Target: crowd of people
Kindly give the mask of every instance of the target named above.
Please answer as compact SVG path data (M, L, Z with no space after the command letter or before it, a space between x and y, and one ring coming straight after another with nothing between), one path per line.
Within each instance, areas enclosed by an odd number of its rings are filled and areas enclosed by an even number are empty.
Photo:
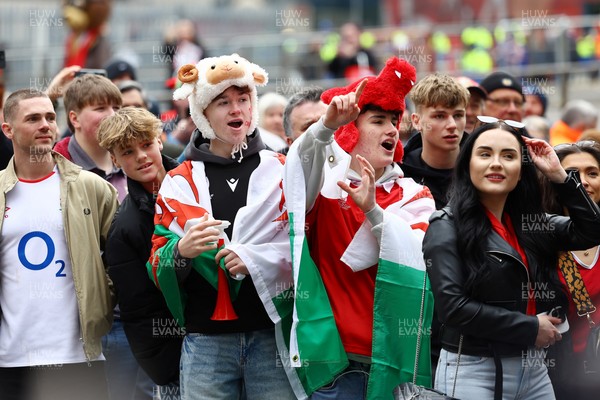
M479 79L498 69L507 69L527 71L539 78L552 79L562 71L549 71L547 67L558 62L575 63L586 70L582 73L595 80L598 76L597 62L600 58L600 40L599 27L595 22L585 23L570 21L568 17L544 15L528 16L524 10L523 15L515 16L511 19L503 19L494 24L488 23L446 26L433 23L406 27L393 25L379 28L364 28L355 22L348 22L341 25L339 29L328 29L321 33L312 41L299 47L297 61L298 70L306 80L334 79L345 78L354 79L359 75L379 70L385 58L393 54L413 62L419 72L434 72L439 70L456 71Z
M353 68L346 85L332 88L308 87L290 96L258 90L268 84L268 71L237 54L208 57L183 25L184 47L174 70L172 109L163 113L146 93L130 63L119 59L108 64L104 77L71 65L58 73L45 92L24 87L11 93L3 104L0 208L5 211L0 223L0 392L2 399L347 399L391 399L401 384L411 382L463 399L593 399L600 388L600 356L593 326L600 321L593 305L600 301L600 138L597 108L584 100L569 101L557 121L546 120L547 94L508 73L496 70L479 80L437 72L419 78L412 63L392 56L381 67L366 52L349 58L342 50L330 70ZM59 133L56 106L63 103L68 129ZM349 24L344 31L350 43L357 27Z

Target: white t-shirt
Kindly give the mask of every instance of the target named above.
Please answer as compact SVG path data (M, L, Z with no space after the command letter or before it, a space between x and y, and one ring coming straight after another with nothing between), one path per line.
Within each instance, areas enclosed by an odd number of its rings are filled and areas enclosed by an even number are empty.
M20 180L6 196L6 205L0 239L0 308L2 312L0 319L0 367L13 367L77 363L86 361L81 335L77 303L69 254L66 243L60 201L60 180L56 167L51 175L36 181Z

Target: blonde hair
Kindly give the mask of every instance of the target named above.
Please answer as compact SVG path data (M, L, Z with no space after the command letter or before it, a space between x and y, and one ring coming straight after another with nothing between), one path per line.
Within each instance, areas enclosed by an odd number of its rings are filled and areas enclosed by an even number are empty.
M159 137L162 133L162 122L153 114L145 109L133 107L124 107L113 114L103 119L99 127L97 135L100 146L112 153L116 147L124 148L136 142L145 141L149 141Z
M415 106L417 114L420 110L420 107L429 107L440 106L450 108L454 108L462 105L466 107L470 98L470 92L460 84L452 77L448 75L439 73L435 73L425 77L416 84L412 89L409 95Z

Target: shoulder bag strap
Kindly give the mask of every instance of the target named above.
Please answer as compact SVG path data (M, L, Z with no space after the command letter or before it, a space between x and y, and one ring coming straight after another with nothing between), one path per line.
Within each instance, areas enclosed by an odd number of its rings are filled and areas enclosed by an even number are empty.
M419 317L418 330L417 342L416 347L416 354L413 375L413 379L412 383L416 385L416 380L418 369L418 362L420 354L421 341L422 335L422 326L424 314L424 306L426 286L427 274L424 270L424 280L422 294L421 304ZM457 360L457 364L455 373L455 377L451 397L454 397L455 390L458 371L458 367L460 362L460 358L462 349L463 340L463 336L461 333L458 349Z
M426 287L427 273L428 272L424 271L424 280L422 292L421 304L419 318L418 327L418 331L416 347L416 352L414 368L413 373L413 379L412 383L416 385L416 381L418 370L418 363L420 355L421 342L422 334L422 326L424 315L424 306Z
M561 271L568 287L570 293L577 309L577 314L581 317L586 316L591 326L595 325L590 316L590 315L596 311L596 308L592 302L576 263L570 251L565 251L560 254L558 262Z

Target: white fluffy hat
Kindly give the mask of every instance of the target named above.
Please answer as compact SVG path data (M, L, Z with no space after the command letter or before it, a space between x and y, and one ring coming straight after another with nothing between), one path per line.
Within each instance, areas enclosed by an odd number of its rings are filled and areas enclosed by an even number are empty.
M228 88L232 86L249 87L252 109L252 121L248 131L248 135L252 134L258 125L258 98L256 86L264 86L268 81L268 74L263 68L234 53L230 55L202 59L196 65L188 64L181 67L178 73L178 79L184 84L175 91L172 97L176 100L182 100L189 97L190 112L191 118L205 139L213 139L217 136L203 112L215 98Z

